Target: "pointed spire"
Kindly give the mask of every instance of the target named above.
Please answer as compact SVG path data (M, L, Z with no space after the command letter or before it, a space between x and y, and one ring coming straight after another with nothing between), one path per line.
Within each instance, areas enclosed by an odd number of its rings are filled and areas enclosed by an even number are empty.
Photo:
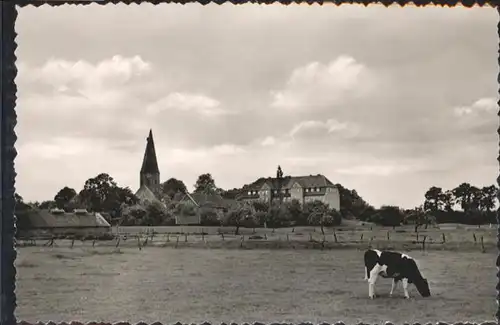
M144 155L143 162L141 170L141 174L159 174L159 170L157 160L154 143L152 131L152 129L150 129L149 134L147 139L147 143Z

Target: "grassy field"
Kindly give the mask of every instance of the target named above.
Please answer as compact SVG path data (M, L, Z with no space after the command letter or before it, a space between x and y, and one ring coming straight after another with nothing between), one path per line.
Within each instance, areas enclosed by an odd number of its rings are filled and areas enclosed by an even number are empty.
M485 254L475 251L414 250L409 254L417 259L423 273L429 280L433 296L426 299L419 297L414 287L410 288L411 301L403 300L401 287L394 298L387 297L391 284L390 280L382 279L377 283L377 291L382 297L372 301L367 298L367 285L363 278L363 249L300 250L286 249L193 249L149 246L139 250L135 247L94 246L89 243L71 248L61 242L57 247L18 247L17 271L18 319L32 322L39 321L137 321L172 323L179 321L185 323L207 321L215 323L236 321L240 323L258 321L266 323L281 321L295 322L310 321L318 323L322 321L332 322L341 320L351 324L362 321L371 323L387 321L397 322L478 321L493 320L497 307L495 300L497 280L495 262L497 251L490 248Z

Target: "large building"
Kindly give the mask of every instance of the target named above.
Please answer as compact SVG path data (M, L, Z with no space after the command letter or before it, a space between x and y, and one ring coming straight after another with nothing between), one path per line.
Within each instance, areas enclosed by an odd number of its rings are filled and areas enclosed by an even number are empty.
M296 199L302 204L318 200L328 204L330 208L340 211L340 196L338 188L329 180L324 175L318 174L317 175L301 176L287 176L283 177L279 175L275 178L260 178L249 185L245 186L237 197L237 200L248 201L262 201L270 204L272 201L282 199L284 203Z

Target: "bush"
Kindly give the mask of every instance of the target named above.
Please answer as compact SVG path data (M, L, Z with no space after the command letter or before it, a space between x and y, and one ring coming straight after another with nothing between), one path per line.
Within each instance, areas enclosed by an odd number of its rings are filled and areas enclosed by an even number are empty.
M370 217L368 221L384 226L400 226L403 222L405 218L404 214L398 207L394 206L382 206L375 214Z
M216 209L210 208L201 208L200 211L200 224L204 226L220 226L221 224L221 215Z

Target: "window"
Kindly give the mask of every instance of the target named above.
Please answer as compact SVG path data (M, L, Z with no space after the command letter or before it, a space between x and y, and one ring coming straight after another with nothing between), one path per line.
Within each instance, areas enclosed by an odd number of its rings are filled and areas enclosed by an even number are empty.
M253 193L250 191L248 191L248 195L251 195Z
M304 191L309 192L309 188L305 188L307 189Z

